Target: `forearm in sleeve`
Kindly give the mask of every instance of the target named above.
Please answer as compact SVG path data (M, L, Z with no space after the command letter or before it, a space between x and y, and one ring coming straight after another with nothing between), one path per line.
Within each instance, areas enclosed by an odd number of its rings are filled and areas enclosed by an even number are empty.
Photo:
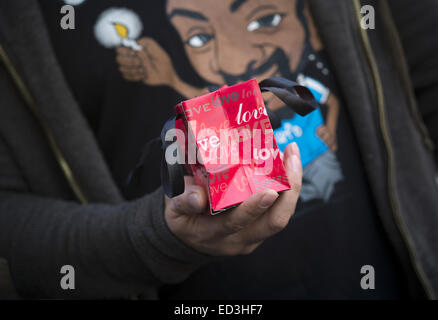
M163 283L173 283L181 281L200 265L209 260L207 256L200 254L189 248L173 235L166 225L163 214L163 192L159 190L138 200L117 205L95 204L85 205L18 193L0 192L0 255L8 260L13 280L20 294L26 297L57 298L125 297L147 292ZM63 275L59 272L64 264L73 266L75 273L75 290L62 290L60 282Z

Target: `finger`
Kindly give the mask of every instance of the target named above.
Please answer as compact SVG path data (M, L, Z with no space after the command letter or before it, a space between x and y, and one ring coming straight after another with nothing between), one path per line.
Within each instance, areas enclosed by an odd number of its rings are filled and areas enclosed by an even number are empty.
M136 51L125 47L117 47L116 50L118 56L128 57L132 57L136 55Z
M125 80L132 81L138 81L143 80L143 75L138 73L125 72L121 71L122 76Z
M159 70L155 62L156 58L150 54L147 48L146 48L140 52L139 53L139 58L142 62L145 67L149 70L158 72Z
M139 58L136 56L129 56L117 55L116 57L116 61L120 64L118 65L122 65L126 67L137 67L141 66L141 62Z
M142 73L143 71L143 69L141 65L127 65L119 64L119 69L121 72L138 73Z
M320 136L325 132L326 128L324 125L322 125L318 127L316 131L317 135Z
M144 74L144 73L143 69L137 68L132 68L123 66L119 66L119 71L124 74L131 76L143 76Z
M329 138L329 134L327 130L321 130L318 134L318 135L323 141L327 141Z
M144 49L147 48L155 52L160 52L164 50L162 48L155 39L148 37L143 37L136 42L144 48Z
M172 63L168 54L154 39L145 37L139 40L138 43L144 48L139 53L140 59L145 63L149 70L153 70L156 72L160 71L159 65L165 63Z
M301 158L301 156L299 148L296 142L294 142L290 144L292 149L291 150L292 154L295 154L300 160Z
M332 148L333 144L334 144L334 140L332 135L329 134L324 138L323 142L324 141L329 148Z
M296 144L289 144L285 150L284 162L286 171L291 185L291 189L281 193L278 199L265 215L262 216L258 219L250 226L244 230L242 230L238 236L241 237L241 241L248 243L256 243L260 242L284 229L288 223L295 210L296 205L301 187L302 173L301 163L299 159L300 153Z
M128 81L139 81L143 80L143 76L136 75L134 76L130 75L122 74L123 79L124 79Z
M207 196L205 190L201 187L195 184L192 177L185 177L185 190L183 194L171 199L170 203L172 211L173 211L179 214L190 215L194 215L199 214L206 211L207 205Z
M278 193L270 189L266 189L251 196L237 207L222 215L217 216L210 220L212 221L211 227L214 233L218 236L223 236L235 233L241 230L255 221L260 216L268 210L275 202L279 196Z
M278 200L272 208L273 211L277 208L283 208L290 212L290 211L294 212L290 208L294 209L298 200L299 194L301 190L302 178L302 167L300 157L300 152L298 147L295 142L288 145L285 150L284 164L291 188L292 189L282 192Z

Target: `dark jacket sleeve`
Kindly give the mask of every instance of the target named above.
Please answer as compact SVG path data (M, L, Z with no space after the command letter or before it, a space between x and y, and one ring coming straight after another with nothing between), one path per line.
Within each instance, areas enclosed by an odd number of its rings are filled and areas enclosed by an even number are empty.
M438 40L437 36L438 28L438 2L435 0L423 0L414 2L407 0L390 0L389 2L393 18L399 33L400 37L405 53L420 112L427 127L430 135L435 144L435 154L438 155L438 53Z
M23 297L34 298L83 298L126 297L141 294L148 297L153 297L156 288L163 283L173 283L181 281L202 264L210 260L210 258L191 249L171 233L164 219L164 202L163 193L160 189L135 201L122 203L117 205L101 204L82 205L77 203L37 196L25 191L23 182L18 178L18 169L11 160L0 138L0 257L7 260L15 287ZM62 290L60 283L63 276L60 272L63 265L72 265L75 271L75 290Z
M207 256L200 254L189 248L173 235L166 225L163 215L163 198L161 190L157 191L136 201L115 205L96 204L84 205L52 199L42 198L27 194L0 192L0 256L5 257L9 263L13 280L19 293L25 297L52 298L125 297L140 294L151 296L151 290L163 283L174 283L182 280L199 265L208 260ZM72 265L75 271L75 290L63 290L60 285L61 277L60 270L63 265Z
M18 193L0 192L0 255L8 261L16 288L23 297L52 298L125 297L140 294L151 296L151 290L163 283L174 283L182 280L199 265L208 260L207 256L200 254L189 248L173 235L166 225L163 215L163 198L161 190L157 191L138 200L117 205L94 204L86 205ZM60 271L63 265L72 265L75 271L75 290L63 290L60 285L62 275Z

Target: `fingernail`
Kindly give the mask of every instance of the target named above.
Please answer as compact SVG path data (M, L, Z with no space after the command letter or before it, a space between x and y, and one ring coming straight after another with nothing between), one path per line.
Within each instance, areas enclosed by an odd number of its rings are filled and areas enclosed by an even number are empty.
M261 199L259 203L259 207L265 209L271 207L276 200L278 196L278 194L274 191L275 192L270 192L265 194Z
M298 146L296 142L293 142L292 145L292 149L294 154L296 154L299 158L300 156L300 151Z
M293 172L297 173L299 172L299 168L300 164L299 161L300 161L296 155L294 155L296 154L292 155L289 161L290 161L290 164L292 168Z
M198 207L199 207L199 202L200 204L199 198L199 194L198 196L197 192L194 192L190 193L188 198L189 200L190 205L195 208Z

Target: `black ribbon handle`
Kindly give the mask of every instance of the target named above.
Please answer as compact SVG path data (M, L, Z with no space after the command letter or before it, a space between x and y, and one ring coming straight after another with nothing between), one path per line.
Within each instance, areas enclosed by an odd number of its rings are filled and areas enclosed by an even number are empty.
M294 82L280 77L272 77L264 80L259 83L260 88L262 92L267 91L271 92L285 103L289 107L301 116L305 116L319 107L317 102L309 89ZM166 148L175 141L166 141L165 138L167 131L175 128L175 116L167 121L164 125L160 135L162 152L161 177L163 188L167 196L171 198L184 193L184 165L177 162L174 164L167 163L165 156ZM134 168L130 173L127 180L128 185L138 170L146 164L146 160L152 144L159 139L155 138L147 143L144 148L139 160ZM272 121L275 121L275 115L267 109L268 115ZM214 91L219 88L209 88ZM273 128L278 127L273 125Z
M175 128L175 122L176 118L174 117L166 121L161 132L162 150L161 175L161 179L163 188L165 193L168 197L172 198L183 193L185 189L184 176L184 169L183 165L176 162L174 164L170 164L166 161L165 156L166 148L177 141L166 141L165 137L168 130Z
M297 83L287 79L279 77L273 77L260 81L259 86L262 92L267 91L271 92L285 103L289 107L294 111L300 115L304 116L315 110L319 106L313 95L310 90L306 87L298 84Z

